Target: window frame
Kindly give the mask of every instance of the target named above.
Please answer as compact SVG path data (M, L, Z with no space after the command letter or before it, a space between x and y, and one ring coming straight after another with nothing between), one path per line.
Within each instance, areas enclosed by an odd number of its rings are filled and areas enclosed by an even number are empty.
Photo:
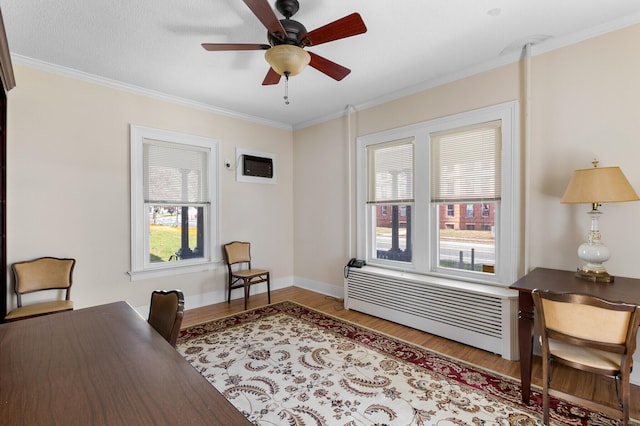
M511 285L516 279L520 260L519 252L520 166L519 108L517 100L495 105L402 127L358 137L356 145L356 236L357 256L373 266L461 280L505 286ZM430 134L462 128L500 119L501 138L502 196L499 212L495 212L496 234L496 268L493 274L438 268L436 244L438 236L437 204L431 202L430 149ZM413 262L401 264L371 257L370 219L366 207L367 176L366 151L368 146L411 137L415 138L415 176L415 201L412 213L413 237Z
M216 264L221 261L221 253L214 248L219 246L219 175L220 171L219 162L219 140L205 137L135 125L130 125L131 170L130 178L131 188L131 262L129 274L132 281L142 279L175 275L185 273L214 269ZM149 230L148 215L144 197L144 148L145 140L152 140L177 145L189 146L204 149L207 153L209 209L205 209L204 218L204 256L172 262L163 262L153 263L149 262Z

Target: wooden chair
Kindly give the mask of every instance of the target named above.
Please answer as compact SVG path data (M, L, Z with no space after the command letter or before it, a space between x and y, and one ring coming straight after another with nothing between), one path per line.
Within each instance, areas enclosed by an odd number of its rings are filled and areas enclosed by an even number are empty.
M13 263L12 268L15 279L15 290L17 297L17 307L8 313L5 317L5 321L14 321L44 315L65 311L73 310L73 303L70 299L70 291L72 283L72 276L75 263L75 259L65 258L43 257L29 261ZM27 304L23 304L23 294L42 292L52 290L64 290L64 299Z
M268 302L270 305L270 274L268 270L262 269L253 269L251 265L250 243L235 241L224 245L225 256L228 269L228 303L230 303L231 297L231 290L239 288L244 288L244 308L246 311L250 286L265 282L267 283Z
M148 322L158 333L175 348L184 314L184 296L182 292L178 290L163 291L163 290L152 291Z
M628 425L630 406L630 377L638 329L640 325L640 307L630 304L610 302L590 295L567 293L563 294L546 291L533 290L532 294L535 306L542 346L542 368L544 423L549 425L549 391L551 383L551 363L555 362L573 368L615 378L619 404L614 414L622 418L622 425ZM614 411L611 407L577 397L573 397L583 405L607 413Z

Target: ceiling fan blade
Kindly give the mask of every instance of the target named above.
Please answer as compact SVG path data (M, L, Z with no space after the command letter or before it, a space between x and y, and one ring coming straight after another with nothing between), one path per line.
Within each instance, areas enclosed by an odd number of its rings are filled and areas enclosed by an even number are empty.
M338 81L340 81L348 75L351 71L351 70L329 60L310 51L309 53L311 57L310 66Z
M270 34L281 40L286 39L286 31L267 0L243 0L244 2L254 14L267 29Z
M364 33L368 30L367 29L361 17L358 13L354 13L330 23L309 32L300 38L307 45L312 46Z
M248 44L226 43L202 43L202 47L206 50L211 51L229 51L252 50L266 50L272 47L266 44Z
M281 76L271 68L269 68L269 70L265 78L262 83L262 85L274 85L279 83Z

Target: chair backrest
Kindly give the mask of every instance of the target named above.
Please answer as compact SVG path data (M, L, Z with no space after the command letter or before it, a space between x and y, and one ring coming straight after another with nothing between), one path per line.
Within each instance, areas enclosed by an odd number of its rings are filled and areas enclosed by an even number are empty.
M557 340L562 340L572 344L618 353L631 355L635 351L637 331L640 324L640 307L630 304L607 301L591 295L571 293L561 293L535 290L531 293L540 319L539 324L541 336Z
M175 347L184 314L184 296L182 292L178 290L162 291L164 290L157 290L152 292L148 323L172 345Z
M22 294L45 290L64 289L66 290L65 300L70 300L70 290L72 283L72 276L75 263L75 259L67 258L43 257L29 261L12 263L12 267L15 278L15 289L17 296L17 303L18 307L22 307Z
M235 241L224 245L227 264L230 265L246 262L250 264L251 260L250 249L250 242L243 242Z

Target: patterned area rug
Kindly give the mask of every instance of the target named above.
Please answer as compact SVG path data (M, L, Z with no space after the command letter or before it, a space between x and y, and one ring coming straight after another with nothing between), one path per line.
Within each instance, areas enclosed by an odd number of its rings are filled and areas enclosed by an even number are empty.
M532 389L532 405L525 406L521 403L520 382L495 374L399 340L290 302L282 302L182 330L177 347L181 354L254 424L265 425L541 425L541 395ZM562 425L614 425L618 423L598 413L552 398L552 423Z

